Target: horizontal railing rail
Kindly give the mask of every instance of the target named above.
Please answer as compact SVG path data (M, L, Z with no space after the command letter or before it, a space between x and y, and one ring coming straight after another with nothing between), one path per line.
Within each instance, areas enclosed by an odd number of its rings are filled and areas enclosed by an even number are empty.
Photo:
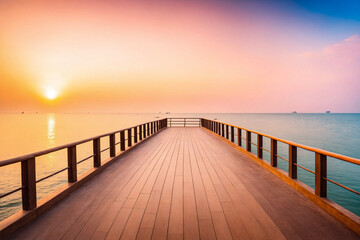
M245 140L245 148L249 153L254 145L257 149L257 158L263 159L263 151L270 153L270 167L278 167L278 159L285 160L288 164L288 176L293 179L297 179L297 167L298 167L314 175L315 175L315 194L321 197L327 197L327 182L330 182L360 196L360 192L343 185L327 177L327 158L330 157L357 165L360 165L360 159L350 157L339 154L316 148L300 144L248 129L217 121L201 118L201 124L202 126L219 135L235 143L235 136L237 139L238 146L242 147L242 140ZM300 165L297 161L298 156L297 151L298 148L306 150L315 153L315 172L305 167ZM288 160L278 154L278 142L280 142L288 145ZM265 149L263 146L263 141L264 137L270 139L270 149ZM258 143L252 141L252 134L255 134ZM243 132L245 133L245 137L243 137Z
M120 145L120 150L123 151L126 149L125 142L127 142L127 147L131 147L138 142L167 127L167 118L141 124L131 127L100 135L82 140L37 152L18 157L0 161L0 167L18 163L21 163L21 186L6 193L0 194L0 199L22 190L22 206L23 210L31 210L37 207L37 197L36 184L67 170L68 172L68 182L71 183L77 182L77 165L92 158L94 168L97 168L101 166L101 152L110 151L110 157L116 157L116 145ZM50 174L40 179L36 180L36 158L41 156L59 151L67 148L67 158L68 166ZM88 142L92 142L93 154L78 161L76 152L77 146ZM101 150L100 143L102 138L108 138L109 143L109 147ZM116 134L120 134L120 141L116 143L115 138Z
M200 127L201 125L201 119L199 118L167 118L167 123L168 127Z

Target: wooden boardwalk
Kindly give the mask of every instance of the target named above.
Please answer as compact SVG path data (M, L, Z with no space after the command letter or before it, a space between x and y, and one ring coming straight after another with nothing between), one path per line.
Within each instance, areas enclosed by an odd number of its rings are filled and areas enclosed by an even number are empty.
M214 135L201 128L169 128L160 132L115 162L98 175L42 216L18 231L12 238L17 239L223 239L358 239L358 236L338 222L314 204L276 177Z

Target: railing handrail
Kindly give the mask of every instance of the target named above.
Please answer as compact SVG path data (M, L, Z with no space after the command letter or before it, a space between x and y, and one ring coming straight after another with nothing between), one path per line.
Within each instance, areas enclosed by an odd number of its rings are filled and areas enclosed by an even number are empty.
M199 120L202 118L196 118L182 117L174 117L170 118L166 118L169 119L195 119Z
M336 153L321 149L301 144L287 140L276 137L266 134L260 133L260 132L241 127L226 123L214 120L203 118L202 119L210 121L215 122L233 127L256 134L281 142L297 147L310 151L321 154L351 163L358 165L360 165L360 159L355 158Z
M327 197L327 182L330 182L339 186L360 196L360 192L345 186L331 179L327 178L327 157L332 157L342 161L352 163L359 166L360 160L342 155L292 142L254 131L218 121L201 118L202 126L219 135L235 143L235 135L238 139L238 144L241 148L242 144L241 142L243 138L246 144L246 152L252 152L251 147L253 145L257 147L257 159L263 159L263 152L264 150L270 153L270 167L277 167L277 158L282 159L288 163L288 177L292 179L297 179L297 167L298 167L315 175L315 194L321 197ZM304 149L309 151L315 153L315 172L299 164L297 160L298 156L297 151L298 148ZM277 151L277 142L281 142L287 144L289 148L288 153L288 159L285 158L279 155ZM270 150L265 149L263 146L263 140L264 136L270 139ZM257 144L253 143L251 135L252 133L257 135ZM246 131L246 138L242 137L242 131ZM229 128L230 127L231 132L229 135ZM237 129L237 134L235 134L235 129Z
M286 140L266 134L214 120L201 118L201 125L203 127L241 148L245 154L286 182L315 203L333 216L352 229L359 233L360 217L337 204L328 199L328 189L327 184L329 182L356 195L360 196L360 191L358 191L359 183L355 181L350 185L346 186L328 177L328 170L327 168L328 156L344 162L348 162L360 166L360 159L355 158L312 147ZM314 154L313 165L314 171L302 166L298 161L299 156L297 148L306 150ZM298 177L298 168L306 171L310 173L314 176L312 185L301 181ZM278 141L288 146L288 155L287 159L278 153ZM270 141L269 145L270 149L264 148L264 137ZM278 166L278 159L285 160L287 164ZM252 149L252 145L256 146L256 154ZM264 151L270 153L264 159ZM245 131L245 138L242 136ZM283 168L287 166L287 171ZM256 135L253 141L253 135ZM280 151L283 152L283 147ZM243 139L245 143L243 146Z
M44 150L39 151L21 156L0 161L0 167L1 167L12 164L27 160L31 158L33 158L48 154L54 152L71 147L91 141L95 139L104 137L117 133L138 127L155 121L159 121L167 119L168 118L161 118L163 119L159 119L152 121L140 124L130 127L111 132L92 137L74 142L54 147Z
M173 117L171 118L167 118L167 122L169 127L201 127L201 124L202 118L186 117Z
M163 118L133 126L82 140L37 152L6 160L0 161L0 167L21 162L21 187L12 190L6 193L0 194L0 199L21 190L22 192L22 200L23 210L31 210L37 208L37 197L36 184L42 181L54 176L67 170L68 174L68 183L73 183L78 182L77 165L93 157L93 166L96 172L102 165L102 153L109 150L109 161L118 156L124 151L126 151L125 141L127 143L127 147L129 148L157 132L167 127L167 119ZM68 166L41 178L42 179L36 179L36 158L40 156L58 151L63 149L67 149L67 160ZM77 159L77 146L86 142L92 142L93 148L93 154L79 161ZM101 149L101 138L108 138L109 142L109 148ZM116 143L116 134L120 134L120 142ZM120 144L120 152L116 153L116 144ZM125 132L127 132L127 139L125 136Z

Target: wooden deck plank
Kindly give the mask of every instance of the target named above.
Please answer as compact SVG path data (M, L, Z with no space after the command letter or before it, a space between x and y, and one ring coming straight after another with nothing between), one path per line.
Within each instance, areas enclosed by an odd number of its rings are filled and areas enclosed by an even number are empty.
M169 219L172 197L173 184L175 175L176 167L179 151L179 142L178 140L175 149L171 157L171 160L162 192L156 218L152 236L152 239L166 239L167 235Z
M207 198L212 218L215 232L217 239L233 239L222 208L217 194L214 186L204 162L205 158L203 153L201 152L197 143L197 138L192 139L195 150L195 155L198 161L197 162L200 170L200 174L202 178L207 196Z
M152 239L359 239L356 235L336 221L300 194L217 137L202 128L170 128L162 131L130 153L120 159L43 215L13 235L11 239Z
M236 210L238 214L238 219L240 215L247 221L242 221L245 228L251 239L268 239L274 237L277 239L284 239L284 237L268 215L264 214L265 213L261 206L257 204L256 200L252 198L251 194L247 190L243 185L241 181L231 181L229 175L231 176L231 171L223 170L224 169L221 163L218 162L220 156L223 158L229 157L222 152L218 153L216 150L210 153L210 158L218 174L222 176L223 183L228 192L233 204L233 210ZM209 143L200 143L199 139L199 144L211 144ZM265 229L271 231L264 231ZM269 226L269 228L265 227Z
M90 239L92 235L96 230L100 223L99 219L103 219L108 212L109 214L109 209L111 209L111 205L116 203L115 199L121 202L125 202L123 196L132 199L132 198L137 199L133 196L131 196L131 193L137 189L143 182L143 176L148 176L143 172L150 171L154 165L158 160L157 155L165 150L167 145L170 141L166 141L163 145L161 145L153 151L152 150L146 159L150 161L145 161L127 183L125 187L123 186L125 185L123 181L116 182L114 188L119 191L109 191L113 194L107 194L106 199L104 196L103 200L92 216L88 219L86 224L83 228L79 234L76 239ZM130 196L126 196L130 194Z
M216 239L215 231L212 219L208 202L203 182L201 177L200 172L198 165L198 156L196 156L196 152L193 140L192 139L194 136L191 135L191 139L189 139L190 145L191 146L189 150L190 152L190 161L193 179L195 194L196 204L199 222L200 237L203 239Z
M183 195L184 201L184 239L190 239L188 240L195 239L193 240L200 239L198 220L196 205L194 189L190 161L189 140L184 143L184 166L183 170L184 178L184 188L183 192L184 196Z
M134 178L134 180L118 195L117 200L121 201L121 199L125 201L123 207L121 208L126 209L130 210L128 211L124 211L126 210L121 211L116 217L110 229L106 239L118 239L122 236L123 231L127 225L129 217L131 217L132 212L133 208L136 204L137 198L134 198L134 195L130 199L129 195L132 191L132 193L135 194L134 191L135 181L141 177L147 177L147 175L142 173L146 170L138 172L137 178ZM168 141L166 146L171 146L173 139L170 139L170 141ZM162 153L166 153L168 152L168 148L164 148L162 152ZM118 221L121 225L121 226L120 230L117 223L118 223ZM138 194L140 194L141 189L138 188ZM134 219L130 221L136 221L137 218L133 217L133 218ZM137 213L133 213L137 216L138 216L138 210ZM138 187L140 186L139 184ZM128 230L129 231L132 229Z
M145 213L143 218L138 232L137 239L151 239L156 219L156 214L158 209L161 196L166 176L167 175L173 153L175 151L175 147L176 141L179 136L177 136L174 140L172 145L166 155L163 163L156 177L155 182L152 186L148 185L144 187L143 192L147 192L151 191L149 200L146 207Z
M137 201L125 227L124 231L120 239L135 239L138 233L139 228L149 199L151 190L152 190L160 170L166 158L171 152L172 147L169 147L158 156L158 160L155 164L153 168L149 167L147 171L142 174L141 180L135 185L128 198L137 198ZM176 136L171 141L176 143ZM175 144L171 145L175 147Z
M184 142L184 138L182 138L179 144L179 150L177 162L175 175L173 188L171 208L169 222L168 239L183 239L183 223L184 219L183 216L183 176Z

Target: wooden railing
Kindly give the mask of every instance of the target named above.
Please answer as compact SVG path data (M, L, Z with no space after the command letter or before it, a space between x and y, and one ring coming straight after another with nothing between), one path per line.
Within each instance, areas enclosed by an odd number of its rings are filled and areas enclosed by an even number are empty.
M127 128L90 138L38 152L6 160L0 161L0 167L21 162L21 187L0 195L0 199L21 190L22 192L22 206L23 210L31 210L37 208L37 199L36 184L67 170L68 174L68 182L71 183L77 182L77 165L89 159L93 158L93 164L94 168L99 168L101 165L101 153L108 150L110 151L110 157L116 157L116 145L120 144L120 150L124 152L126 141L128 147L132 147L133 145L166 127L167 127L167 118L150 122ZM36 158L48 154L59 151L59 150L67 149L67 158L68 166L47 176L40 179L36 180ZM79 161L77 159L76 149L78 145L92 141L93 145L93 154ZM107 137L109 142L109 148L101 149L100 144L100 140ZM116 133L120 135L120 141L116 143L115 138Z
M244 147L250 153L253 145L257 148L257 158L263 159L263 151L270 153L270 165L274 168L278 166L278 159L285 160L288 164L288 176L293 179L297 179L297 169L298 167L310 173L315 175L315 194L321 197L327 197L327 182L330 182L355 194L360 195L360 192L343 185L327 177L327 157L330 157L357 165L360 165L360 159L350 157L334 153L320 149L300 144L264 134L254 131L229 124L207 119L201 119L202 126L234 143L236 137L238 146L242 147L242 140L246 141ZM297 160L298 156L297 151L298 148L306 150L315 153L314 163L315 165L315 172L299 164ZM278 154L278 141L288 145L288 160ZM265 149L263 146L264 138L270 139L270 149ZM252 133L256 135L257 141L256 145L252 140L251 135Z
M167 118L168 121L167 122L168 127L199 127L201 126L201 122L200 118Z

